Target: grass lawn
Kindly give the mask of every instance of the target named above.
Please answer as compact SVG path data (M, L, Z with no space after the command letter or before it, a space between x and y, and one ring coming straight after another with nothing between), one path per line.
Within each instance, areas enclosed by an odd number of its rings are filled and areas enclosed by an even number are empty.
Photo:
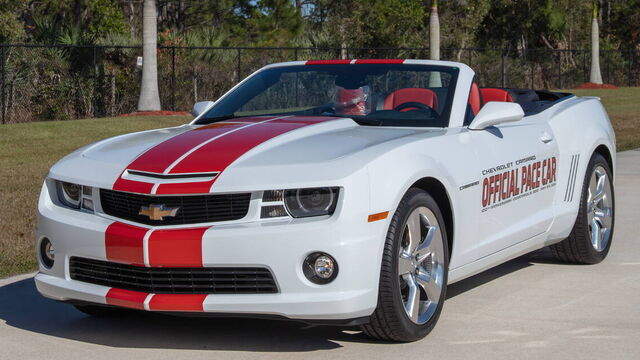
M65 155L84 145L110 136L149 129L180 125L188 121L189 117L165 116L163 117L133 117L80 120L59 122L45 122L9 125L0 125L0 181L3 185L0 189L0 278L14 274L35 270L37 266L34 248L35 211L41 185L51 165ZM640 147L640 87L615 90L567 90L581 96L600 96L607 109L616 131L618 142L618 150L626 150Z
M165 116L163 117L127 117L66 121L0 125L0 185L0 260L0 278L14 274L35 270L37 265L34 249L35 212L41 185L50 167L63 156L84 145L102 139L120 134L150 129L174 126L186 123L191 118L179 116Z
M608 113L616 133L617 145L617 150L621 151L640 148L640 87L625 87L614 90L605 89L593 90L565 90L580 96L596 96L600 97Z

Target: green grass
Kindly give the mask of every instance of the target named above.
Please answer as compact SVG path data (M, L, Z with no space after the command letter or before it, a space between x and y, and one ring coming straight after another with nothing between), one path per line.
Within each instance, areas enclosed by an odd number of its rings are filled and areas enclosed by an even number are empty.
M62 157L81 146L110 136L142 130L180 125L188 121L188 117L166 116L162 117L134 117L97 119L5 125L0 125L0 185L0 265L0 278L14 274L35 270L37 266L34 248L35 211L40 188L50 166ZM621 88L617 90L567 90L581 96L600 96L607 109L615 129L618 141L618 150L626 150L640 147L640 88Z
M125 133L150 129L174 126L186 123L191 118L179 116L165 116L163 117L127 117L51 122L44 122L8 125L0 125L0 185L0 259L0 278L14 274L35 270L37 266L34 248L35 211L41 185L50 167L63 156L84 145L105 138Z

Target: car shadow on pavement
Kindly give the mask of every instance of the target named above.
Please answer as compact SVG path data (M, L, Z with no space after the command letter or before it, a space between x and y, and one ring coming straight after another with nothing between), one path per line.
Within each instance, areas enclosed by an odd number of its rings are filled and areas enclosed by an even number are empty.
M44 298L37 292L33 279L29 278L0 287L0 320L12 327L45 335L113 347L240 351L279 352L300 352L332 349L341 347L340 342L379 343L368 338L357 329L326 326L311 327L297 322L240 318L175 317L167 315L138 312L130 312L125 316L110 318L93 318L78 311L72 306ZM447 297L452 298L483 284L496 280L503 276L533 265L537 258L548 259L547 255L534 252L449 286Z

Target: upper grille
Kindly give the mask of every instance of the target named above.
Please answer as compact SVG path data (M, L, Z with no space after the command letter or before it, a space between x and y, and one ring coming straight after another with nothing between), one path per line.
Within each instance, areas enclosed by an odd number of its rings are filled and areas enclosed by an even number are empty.
M84 282L127 290L159 294L262 294L278 292L272 273L267 268L253 267L177 268L144 267L128 265L77 257L70 257L69 266L71 279Z
M171 196L153 196L100 189L100 195L101 205L104 213L116 217L144 224L159 226L168 225L191 224L235 220L245 217L248 211L251 193L209 195ZM162 204L169 208L179 207L175 217L166 217L162 220L152 220L147 216L139 215L141 208L153 204Z

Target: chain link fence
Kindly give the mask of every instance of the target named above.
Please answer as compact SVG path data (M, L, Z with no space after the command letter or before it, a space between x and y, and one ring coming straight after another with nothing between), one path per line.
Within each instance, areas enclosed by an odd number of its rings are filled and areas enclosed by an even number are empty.
M0 44L0 122L7 123L114 116L135 111L139 95L141 72L135 65L137 57L142 55L142 48L137 46L27 45ZM158 74L162 109L189 112L194 102L216 99L241 79L266 64L283 61L339 58L345 54L349 58L428 58L428 48L251 48L183 47L161 46L158 50ZM590 51L539 49L518 50L506 49L441 49L441 59L464 62L476 70L480 86L489 86L546 89L567 89L588 82L590 69ZM601 67L604 83L620 86L640 86L640 51L626 50L603 50L601 54Z

